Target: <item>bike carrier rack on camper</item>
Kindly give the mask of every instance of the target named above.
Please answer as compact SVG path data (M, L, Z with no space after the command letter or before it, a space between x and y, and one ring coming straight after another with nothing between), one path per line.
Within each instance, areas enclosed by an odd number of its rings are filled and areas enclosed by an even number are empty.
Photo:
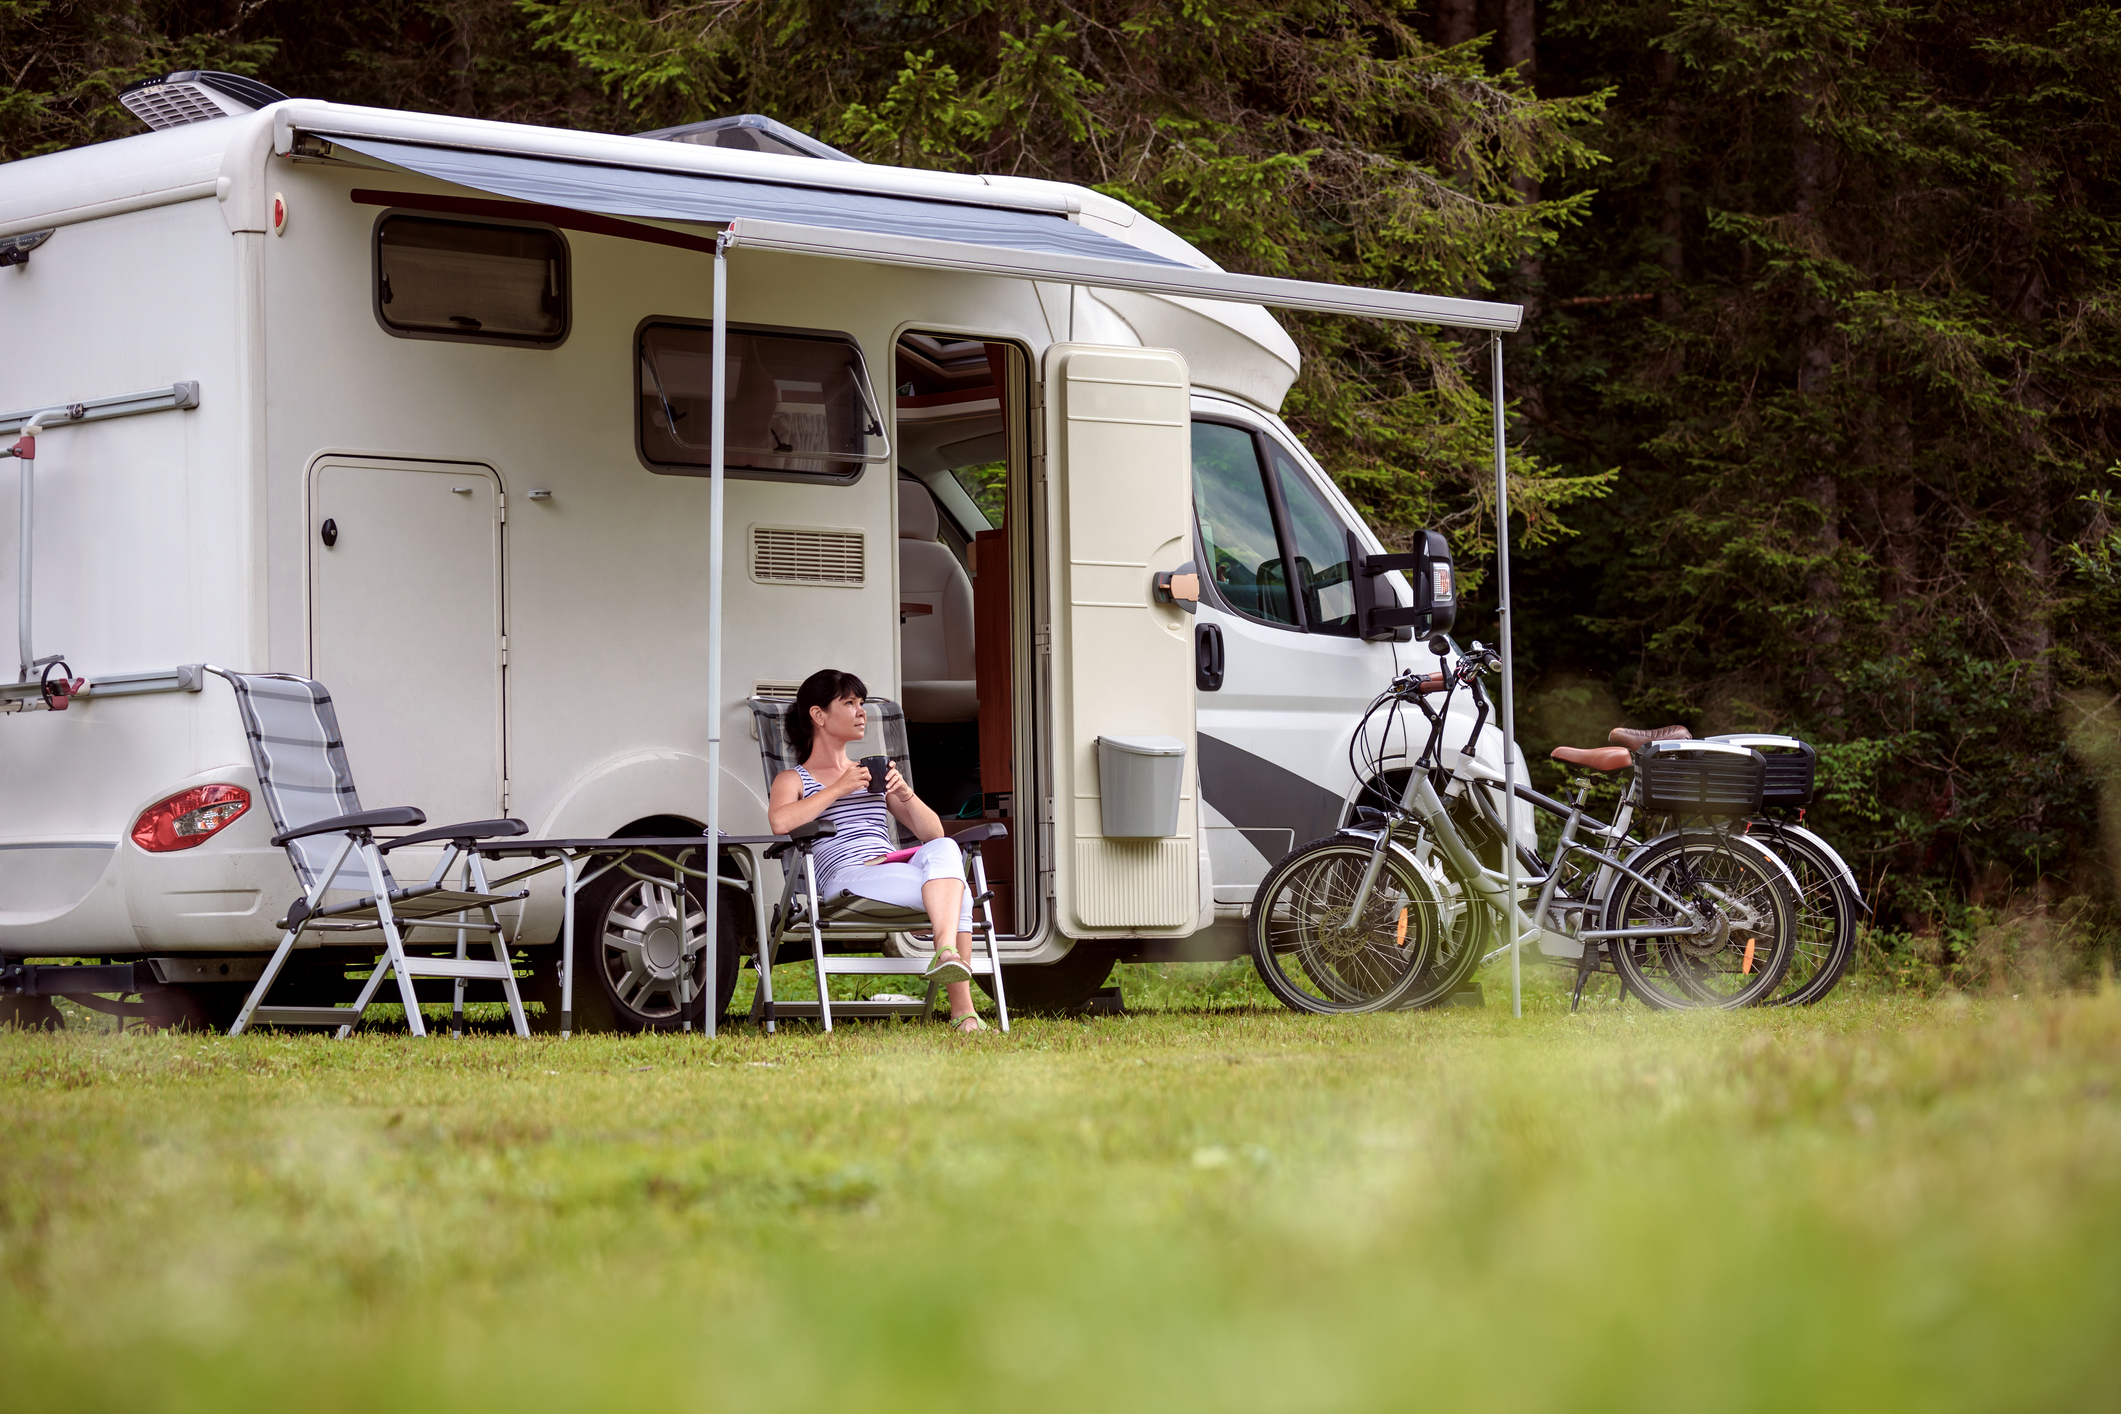
M167 387L67 404L0 414L0 435L20 434L5 454L21 461L19 489L18 615L19 679L12 684L0 684L0 712L65 711L75 699L167 691L198 691L204 683L199 665L183 665L171 670L104 674L74 679L62 653L39 657L33 648L34 472L38 438L44 431L153 412L196 409L199 405L199 383L182 381Z

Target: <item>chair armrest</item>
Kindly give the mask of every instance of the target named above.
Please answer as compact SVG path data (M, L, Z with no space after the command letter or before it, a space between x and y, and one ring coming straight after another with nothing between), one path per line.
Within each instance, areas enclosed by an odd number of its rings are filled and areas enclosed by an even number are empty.
M277 847L297 839L332 832L423 825L427 819L423 811L413 807L397 807L348 814L316 822L274 835L270 842Z
M977 849L987 841L1007 837L1009 832L1007 825L997 822L988 822L948 837L958 843L961 849Z
M785 841L774 845L767 852L767 858L779 859L792 848L808 853L819 839L837 835L837 826L833 821L822 819L816 819L793 827L786 833Z
M528 833L528 826L518 818L483 820L427 829L418 833L395 838L378 846L384 854L396 848L443 840L465 842L501 837L521 836Z

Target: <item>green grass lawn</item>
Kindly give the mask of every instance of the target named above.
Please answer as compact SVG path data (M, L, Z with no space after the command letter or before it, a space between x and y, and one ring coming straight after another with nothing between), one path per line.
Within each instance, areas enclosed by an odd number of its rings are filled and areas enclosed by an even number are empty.
M1023 1022L1006 1038L895 1023L702 1038L212 1037L82 1033L0 1036L0 1382L11 1409L540 1408L1362 1410L2113 1409L2121 1378L2121 995L2017 1001L1838 999L1812 1011L1670 1016L1604 1003L1570 1017L1549 974L1535 973L1521 1022L1491 973L1488 1008L1324 1021L1269 1010L1241 966L1129 969L1127 1016Z

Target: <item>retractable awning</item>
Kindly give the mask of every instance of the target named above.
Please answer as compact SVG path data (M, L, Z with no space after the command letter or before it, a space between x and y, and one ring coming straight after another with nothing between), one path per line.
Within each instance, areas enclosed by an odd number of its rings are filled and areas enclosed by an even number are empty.
M404 169L524 202L621 217L708 224L723 229L713 254L707 644L707 820L712 831L719 821L725 512L727 251L736 247L1415 322L1490 331L1499 602L1503 673L1501 713L1505 778L1518 780L1508 553L1508 484L1500 334L1519 329L1523 309L1515 305L1234 274L1182 264L1088 229L1051 202L990 191L958 201L935 189L888 190L877 171L849 163L859 177L823 172L798 179L640 164L634 152L602 145L573 156L523 149L513 135L488 147L472 135L507 132L506 125L465 125L467 141L409 141L345 130L329 117L325 124L299 123L302 130ZM1521 1015L1519 968L1524 938L1538 935L1519 909L1509 925L1513 1014ZM719 908L705 914L707 975L715 976ZM1504 834L1517 837L1515 793L1504 793ZM1519 898L1516 850L1506 851L1509 898ZM714 1006L701 1016L708 1035L717 1030ZM289 136L306 113L289 111Z
M1517 330L1521 306L1223 272L1186 265L1092 230L1059 212L768 181L331 133L328 140L367 156L444 181L518 200L615 216L727 226L733 246L886 264L1103 287L1502 332Z

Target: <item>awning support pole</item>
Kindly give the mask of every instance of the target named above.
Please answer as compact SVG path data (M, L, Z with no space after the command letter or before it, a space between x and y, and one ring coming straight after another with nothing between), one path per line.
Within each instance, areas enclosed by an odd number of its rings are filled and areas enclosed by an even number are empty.
M717 1034L718 1014L719 793L722 715L722 686L725 410L727 282L726 252L731 239L726 229L717 236L713 268L711 353L709 583L707 675L709 726L707 761L708 770L705 872L710 883L705 893L705 976L702 1002L704 1034L711 1039Z
M1514 724L1514 686L1509 551L1507 465L1504 388L1504 359L1502 339L1498 336L1491 339L1493 442L1496 489L1495 523L1497 540L1498 610L1502 664L1501 726L1503 735L1505 839L1504 845L1509 903L1506 920L1512 935L1510 951L1512 1015L1521 1018L1521 951L1524 931L1519 889L1515 787L1519 774Z

